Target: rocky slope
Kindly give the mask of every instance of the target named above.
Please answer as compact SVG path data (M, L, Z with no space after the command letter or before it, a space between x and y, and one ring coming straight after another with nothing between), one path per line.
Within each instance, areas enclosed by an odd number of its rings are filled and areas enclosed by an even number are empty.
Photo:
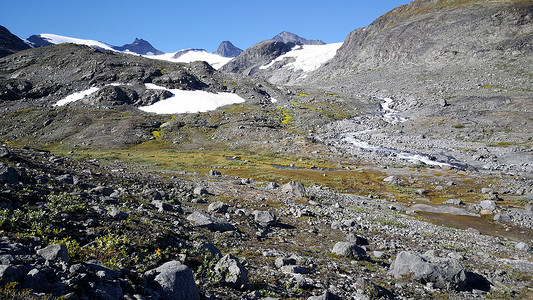
M19 38L11 33L6 27L0 26L0 58L17 52L23 50L28 49L31 47L25 43Z

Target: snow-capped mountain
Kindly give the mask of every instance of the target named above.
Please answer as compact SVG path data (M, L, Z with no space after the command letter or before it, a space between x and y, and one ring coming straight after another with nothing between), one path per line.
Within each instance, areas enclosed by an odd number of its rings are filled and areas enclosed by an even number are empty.
M133 43L118 47L110 45L106 43L93 40L74 38L51 34L42 34L38 35L33 35L27 39L27 42L35 47L41 47L58 44L66 43L70 43L90 46L90 47L106 51L117 52L142 55L148 58L163 60L174 62L182 62L187 63L195 61L207 61L213 68L217 69L221 67L232 59L231 57L225 57L214 53L210 53L203 49L185 49L170 53L165 53L156 49L148 42L142 39L136 38Z

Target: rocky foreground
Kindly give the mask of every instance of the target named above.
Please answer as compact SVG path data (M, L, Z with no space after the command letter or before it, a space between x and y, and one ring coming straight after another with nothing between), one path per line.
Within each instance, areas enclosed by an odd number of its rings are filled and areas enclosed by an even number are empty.
M1 293L9 297L31 299L52 296L67 299L325 299L431 299L441 297L456 299L529 297L533 268L531 246L519 240L529 237L533 213L530 206L518 211L527 220L520 229L503 219L497 222L509 230L508 239L486 235L473 228L461 229L440 226L415 211L420 210L394 201L337 193L320 186L304 186L296 181L281 185L225 175L215 169L205 174L148 169L145 165L108 160L78 160L52 155L46 151L32 149L2 148L0 174L3 185L0 192L1 206L0 279L3 286ZM457 201L447 207L475 214L482 212L504 215L498 201L486 200L476 205L464 205ZM478 193L498 194L486 189ZM398 179L386 177L384 182Z

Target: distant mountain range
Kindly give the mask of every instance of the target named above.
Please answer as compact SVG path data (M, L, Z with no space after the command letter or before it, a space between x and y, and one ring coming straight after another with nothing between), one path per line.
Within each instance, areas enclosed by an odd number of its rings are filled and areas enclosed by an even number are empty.
M322 40L310 40L289 32L284 31L270 39L260 42L244 51L234 45L229 41L223 41L215 51L210 53L203 49L193 48L185 49L170 53L165 53L157 49L144 39L136 38L132 43L121 46L114 46L107 43L94 40L82 39L52 34L45 34L33 35L24 41L13 35L5 28L3 32L5 41L2 45L13 45L13 49L5 52L5 56L30 47L44 47L57 44L70 43L84 45L104 51L117 52L142 55L150 58L175 62L206 61L217 70L228 64L223 70L227 72L251 74L258 73L264 73L266 78L277 77L277 83L290 81L289 77L293 79L303 77L309 72L317 68L332 57L339 45L320 48L307 48L303 51L298 51L310 46L326 46ZM287 59L280 59L281 55ZM292 63L296 59L297 63Z

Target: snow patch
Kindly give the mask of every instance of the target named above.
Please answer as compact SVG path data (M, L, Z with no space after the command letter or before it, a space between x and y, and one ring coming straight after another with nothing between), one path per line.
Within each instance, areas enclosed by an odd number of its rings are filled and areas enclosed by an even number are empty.
M60 100L55 104L52 106L63 106L69 103L83 99L86 96L90 95L95 92L99 90L99 88L97 87L92 87L86 90L74 93L61 100Z
M334 44L318 45L310 45L296 46L290 51L278 57L268 64L260 67L260 69L267 69L277 62L282 61L286 58L293 58L296 60L284 66L284 67L295 71L302 70L305 74L316 70L325 63L334 57L337 50L341 47L343 43L332 43Z
M58 35L52 34L40 34L40 36L48 41L53 44L71 43L75 44L86 45L92 47L97 47L108 51L117 52L117 51L107 44L105 43L92 40L73 38Z
M245 100L236 94L228 93L211 93L203 91L188 91L176 89L169 89L153 84L145 84L146 88L151 89L160 89L170 91L173 95L172 97L159 101L151 105L138 108L143 111L159 114L168 114L193 113L211 111L223 106L245 102Z

